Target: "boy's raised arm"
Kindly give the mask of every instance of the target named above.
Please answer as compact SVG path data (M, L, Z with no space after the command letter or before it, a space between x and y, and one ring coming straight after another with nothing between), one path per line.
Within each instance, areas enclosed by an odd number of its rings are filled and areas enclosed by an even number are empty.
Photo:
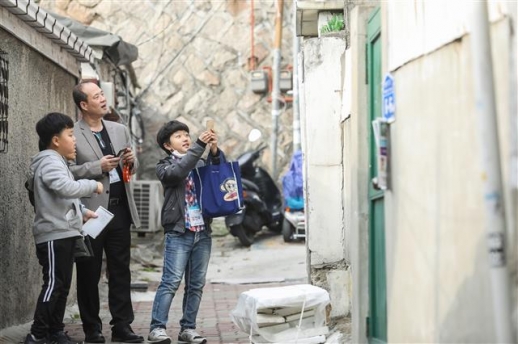
M186 155L181 160L174 160L174 158L170 156L160 161L156 167L156 174L159 180L163 182L166 185L174 185L180 182L183 182L191 170L195 168L198 161L204 152L206 144L202 142L198 142L195 144L188 150Z

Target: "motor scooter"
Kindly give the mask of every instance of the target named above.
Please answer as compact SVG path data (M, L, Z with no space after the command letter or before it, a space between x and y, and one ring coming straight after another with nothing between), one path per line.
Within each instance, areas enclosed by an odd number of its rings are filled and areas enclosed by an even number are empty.
M231 234L237 237L243 246L247 247L251 246L254 241L255 233L261 231L264 226L277 233L281 233L284 217L283 206L281 194L279 189L267 171L256 164L266 146L259 146L257 149L246 152L237 158L240 167L243 193L244 209L235 214L230 215L225 217L225 223L227 228Z
M295 240L304 239L306 238L305 221L305 215L303 209L299 210L295 210L287 208L284 213L284 220L282 226L282 233L284 242L290 242Z

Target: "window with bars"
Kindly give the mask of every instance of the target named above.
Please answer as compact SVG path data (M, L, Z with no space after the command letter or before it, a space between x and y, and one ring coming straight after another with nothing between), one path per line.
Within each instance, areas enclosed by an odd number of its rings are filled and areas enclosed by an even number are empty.
M8 112L9 108L8 103L8 90L9 68L9 63L7 53L0 49L0 153L6 153L8 150Z

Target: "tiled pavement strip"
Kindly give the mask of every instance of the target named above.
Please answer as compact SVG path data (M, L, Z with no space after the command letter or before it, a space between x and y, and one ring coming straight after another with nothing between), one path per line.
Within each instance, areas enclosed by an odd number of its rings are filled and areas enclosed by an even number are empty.
M208 283L205 288L197 320L197 331L207 338L209 344L220 343L224 344L237 343L250 343L247 334L240 331L233 323L230 318L230 313L237 303L240 293L254 288L269 287L275 287L293 284L289 283L243 284L239 285L223 284L214 284ZM133 302L135 319L132 325L134 332L144 337L147 342L152 304L152 300ZM183 297L183 283L175 297L170 311L167 332L172 339L172 343L177 343L176 339L179 331L179 322L181 315L181 301ZM32 323L13 327L0 332L0 344L6 344L22 343ZM79 342L84 339L81 322L73 317L75 307L72 307L72 313L69 308L65 320L65 329L71 338ZM109 322L111 318L108 309L107 302L102 302L101 316L103 321L103 333L108 343L117 343L111 341L111 334ZM156 290L158 283L150 283L149 289Z
M208 339L208 343L250 343L247 334L240 331L233 323L230 318L230 313L237 303L240 293L258 287L272 287L286 285L286 283L266 284L246 284L240 285L218 284L207 283L205 287L203 296L197 320L197 331ZM132 327L134 332L147 338L149 331L150 318L152 306L152 300L133 302L135 317ZM181 317L181 301L183 297L183 283L175 297L170 311L167 332L175 344L179 329L179 321ZM77 340L82 340L84 337L80 321L70 323L70 317L65 329L71 337ZM103 333L107 340L107 343L111 343L111 335L109 322L110 318L106 303L103 303L103 308L102 313L106 315L103 319ZM157 283L152 283L148 288L156 291Z

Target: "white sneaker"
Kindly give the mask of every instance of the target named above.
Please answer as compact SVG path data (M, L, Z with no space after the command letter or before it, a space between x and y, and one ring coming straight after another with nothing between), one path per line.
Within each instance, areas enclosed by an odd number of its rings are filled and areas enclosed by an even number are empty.
M198 334L194 329L184 329L183 331L179 333L178 337L178 341L181 343L190 343L203 344L207 342L207 339Z
M148 340L150 343L159 344L168 344L172 343L170 338L167 334L165 329L159 327L154 329L150 332L148 336Z

